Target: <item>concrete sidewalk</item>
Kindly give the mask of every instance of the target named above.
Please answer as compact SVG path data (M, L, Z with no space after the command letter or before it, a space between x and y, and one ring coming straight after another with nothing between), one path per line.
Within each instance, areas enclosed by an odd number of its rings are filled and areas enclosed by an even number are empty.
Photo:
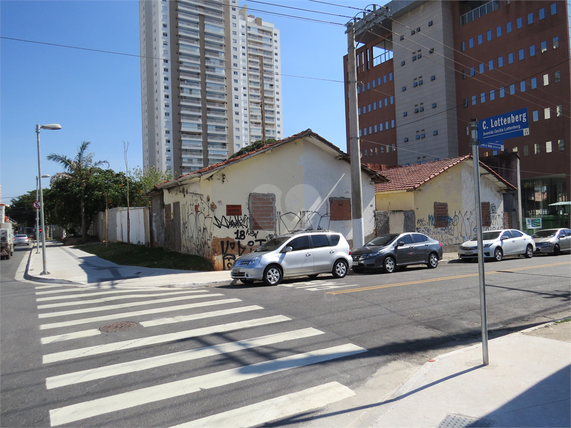
M481 345L471 346L433 358L419 368L402 362L382 368L352 397L339 402L308 417L300 416L308 427L315 428L345 427L358 428L412 427L425 428L501 427L571 427L570 389L571 379L571 322L552 323L489 340L489 365L483 366ZM220 284L233 284L229 272L195 272L120 266L74 248L50 242L46 249L46 269L50 274L41 275L44 270L42 252L31 248L25 278L34 281L101 287L199 287ZM446 253L441 263L455 261L456 254Z

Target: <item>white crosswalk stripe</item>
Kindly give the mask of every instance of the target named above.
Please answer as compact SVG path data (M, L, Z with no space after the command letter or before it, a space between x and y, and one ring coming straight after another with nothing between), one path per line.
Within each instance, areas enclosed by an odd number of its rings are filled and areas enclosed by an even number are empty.
M332 343L325 332L311 327L293 326L291 318L281 315L251 316L266 309L257 305L244 305L241 299L223 298L225 294L204 290L174 291L170 293L135 290L98 291L89 293L79 288L73 294L67 287L56 288L43 286L35 290L50 295L36 298L40 310L71 308L63 311L40 313L40 319L66 317L65 320L40 325L40 330L65 329L62 333L40 338L45 348L43 363L54 368L46 380L47 392L61 394L49 412L51 426L70 424L92 418L115 417L128 409L134 417L153 403L160 403L219 387L221 394L232 385L264 377L278 376L283 372L364 353L367 349L348 343ZM283 395L245 405L234 409L227 407L214 414L184 423L178 427L253 426L317 409L354 395L352 390L329 378L327 383L296 391L285 390ZM103 321L117 321L122 319L136 320L141 327L130 339L114 341L110 334L103 335L96 326ZM253 351L257 356L250 365L240 352L262 348L263 352ZM112 389L98 392L98 388L111 380L122 387L114 393ZM180 378L180 373L196 373L196 367L208 367L209 373ZM167 306L163 304L199 297L205 301ZM271 334L260 335L253 332L273 325ZM176 367L177 377L162 377L172 367ZM276 348L285 356L269 358L273 353L266 350ZM235 341L227 340L228 332L240 333ZM233 305L224 309L208 310L215 305ZM131 306L140 306L141 310L123 311ZM211 346L192 347L192 343L204 343ZM84 388L85 394L73 394L78 388ZM138 382L123 384L126 379L134 378ZM223 361L225 369L215 369ZM111 313L92 316L104 310ZM127 298L135 301L121 304ZM326 338L316 341L318 335ZM187 322L194 328L184 327ZM183 328L174 329L179 323Z

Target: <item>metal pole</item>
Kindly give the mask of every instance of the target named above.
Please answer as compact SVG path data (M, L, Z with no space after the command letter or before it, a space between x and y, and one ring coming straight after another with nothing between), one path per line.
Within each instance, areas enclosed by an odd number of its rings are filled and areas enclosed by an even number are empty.
M489 365L488 344L487 316L486 311L485 280L483 245L481 208L480 187L479 156L479 142L477 136L477 129L478 121L473 118L470 125L471 133L471 142L473 154L473 162L475 189L475 196L477 232L478 269L479 273L479 283L481 318L482 349L484 365Z
M348 74L349 110L349 134L350 156L351 182L351 191L352 199L351 203L353 232L353 247L358 248L364 246L364 224L362 215L363 211L362 192L361 162L360 157L359 124L357 111L358 107L357 92L357 84L355 38L354 24L351 22L347 24L348 44Z
M38 176L40 203L40 210L41 226L42 234L41 232L42 246L42 252L43 270L40 275L44 275L49 274L46 268L45 236L44 215L43 193L41 179L42 174L41 169L40 139L40 126L38 123L36 126L37 140L38 164Z
M36 209L36 250L37 248L36 254L39 254L39 209ZM38 183L39 179L40 178L36 177L36 201L38 201Z

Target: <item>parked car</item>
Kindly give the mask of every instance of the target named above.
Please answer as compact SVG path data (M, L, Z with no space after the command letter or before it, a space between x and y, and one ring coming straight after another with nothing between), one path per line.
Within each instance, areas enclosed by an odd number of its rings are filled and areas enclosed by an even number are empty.
M401 234L392 234L380 236L366 243L364 247L359 248L352 252L353 262L353 271L357 273L363 272L367 269L382 269L388 273L392 273L398 267L402 267L415 264L425 264L430 268L436 268L443 255L442 246L440 242L420 233L403 233Z
M324 231L298 231L291 234L282 235L271 240L258 247L254 252L239 257L235 262L231 271L231 278L237 279L246 284L261 280L267 285L278 285L284 277L307 276L314 278L323 273L330 273L337 278L343 278L351 268L352 264L350 247L343 235L334 232Z
M558 255L562 252L567 251L571 251L571 229L563 228L556 229L546 229L537 231L532 237L535 243L536 248L535 253L547 253L549 254Z
M14 246L21 245L29 245L29 239L27 235L25 234L16 234L14 237Z
M523 255L527 258L532 258L535 250L535 244L531 236L515 229L503 229L499 230L487 231L482 234L484 258L493 259L500 262L505 256ZM472 240L464 242L458 249L458 257L463 260L477 259L478 255L477 244L477 239L475 236Z

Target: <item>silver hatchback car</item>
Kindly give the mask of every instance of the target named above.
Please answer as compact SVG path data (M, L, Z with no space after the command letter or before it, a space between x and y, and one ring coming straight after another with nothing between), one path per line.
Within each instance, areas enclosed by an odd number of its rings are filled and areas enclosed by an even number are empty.
M278 285L284 277L305 276L312 278L317 277L318 274L329 273L338 278L343 278L352 267L351 248L342 234L328 231L298 231L293 233L277 237L265 243L253 252L239 257L235 262L231 271L231 277L247 284L262 280L267 285Z

